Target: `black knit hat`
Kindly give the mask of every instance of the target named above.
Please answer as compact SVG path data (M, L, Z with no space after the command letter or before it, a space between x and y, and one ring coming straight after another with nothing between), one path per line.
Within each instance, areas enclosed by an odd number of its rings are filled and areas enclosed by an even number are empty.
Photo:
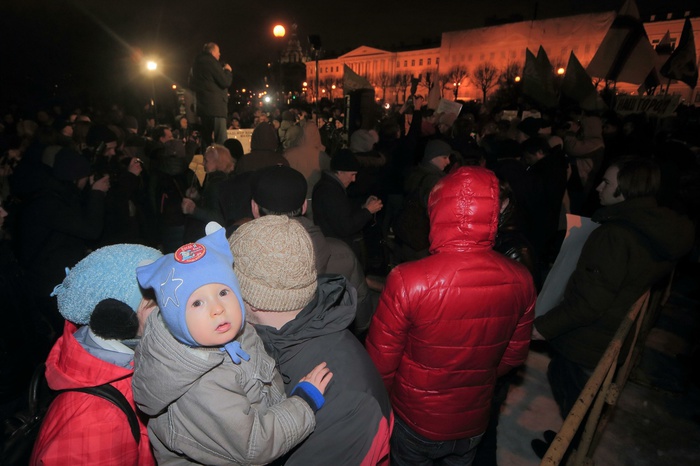
M276 213L287 213L295 210L301 208L306 198L307 190L307 183L305 178L300 172L287 166L281 165L277 165L257 170L253 175L251 183L252 187L252 198L259 206Z
M75 150L68 148L61 148L55 155L53 167L53 174L55 178L64 181L75 181L90 175L90 164L87 159Z
M360 165L359 163L353 154L349 149L340 149L331 159L330 166L331 170L335 171L358 172L360 169Z

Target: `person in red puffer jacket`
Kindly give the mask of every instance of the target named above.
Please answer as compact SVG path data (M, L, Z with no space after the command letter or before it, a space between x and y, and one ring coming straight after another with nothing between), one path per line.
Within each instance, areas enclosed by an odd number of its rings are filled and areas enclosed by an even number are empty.
M429 460L471 464L478 444L488 424L490 403L497 377L524 363L528 351L536 297L532 278L525 267L493 250L500 208L498 178L488 169L470 166L461 168L441 180L432 190L428 202L430 222L430 257L399 265L389 275L367 337L366 346L388 389L395 415L395 426L391 441L392 465L422 464Z

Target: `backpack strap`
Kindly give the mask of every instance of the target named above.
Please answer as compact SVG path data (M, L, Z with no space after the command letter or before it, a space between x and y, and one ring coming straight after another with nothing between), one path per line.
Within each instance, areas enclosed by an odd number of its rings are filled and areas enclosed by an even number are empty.
M57 393L61 393L73 391L87 393L104 399L115 405L122 410L127 417L131 431L137 444L140 444L140 428L137 416L134 410L129 403L124 395L115 387L108 383L99 386L68 389L57 391Z

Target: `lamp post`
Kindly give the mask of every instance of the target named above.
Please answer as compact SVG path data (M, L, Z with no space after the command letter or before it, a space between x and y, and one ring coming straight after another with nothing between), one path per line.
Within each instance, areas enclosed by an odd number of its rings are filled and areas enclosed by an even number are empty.
M273 35L280 43L278 54L277 73L277 83L276 83L278 99L281 100L280 95L284 93L283 78L282 62L283 56L283 44L282 40L286 34L286 30L284 26L280 24L278 24L273 27Z
M158 65L156 61L152 60L148 60L146 63L146 70L150 76L151 84L151 99L150 103L153 110L154 116L154 120L156 125L158 124L157 119L157 112L155 98L154 72L156 72Z
M317 110L318 110L319 106L319 61L321 50L321 39L319 35L308 35L308 40L312 47L312 51L314 52L315 62L315 98Z

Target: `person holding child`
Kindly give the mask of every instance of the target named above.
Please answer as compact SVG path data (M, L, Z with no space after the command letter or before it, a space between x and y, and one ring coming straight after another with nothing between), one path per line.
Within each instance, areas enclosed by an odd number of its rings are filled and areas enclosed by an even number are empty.
M29 465L99 465L150 466L156 464L150 449L145 423L139 422L138 443L124 413L120 408L97 396L76 390L108 384L117 389L134 409L131 383L134 361L134 349L146 318L155 306L154 300L143 297L135 272L136 268L142 261L154 261L163 255L158 250L141 245L119 244L101 248L93 252L71 269L61 284L54 289L60 313L65 319L64 331L51 350L45 364L45 376L49 387L54 390L68 390L55 398L46 414L37 437Z
M224 229L220 229L195 242L186 244L173 253L136 270L141 286L154 289L159 309L148 318L143 338L136 354L136 366L133 384L135 402L150 418L148 428L156 459L162 465L187 464L265 464L281 456L309 435L315 429L315 412L324 405L323 395L333 375L325 363L318 364L286 397L282 380L253 327L246 323L244 305Z

